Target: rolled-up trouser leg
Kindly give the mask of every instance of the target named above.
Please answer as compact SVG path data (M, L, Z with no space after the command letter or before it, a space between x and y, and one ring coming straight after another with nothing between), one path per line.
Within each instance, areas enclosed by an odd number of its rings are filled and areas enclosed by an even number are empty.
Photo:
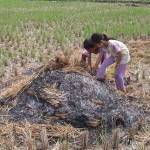
M115 80L117 89L120 90L124 89L125 85L124 84L124 80L125 72L127 68L127 64L120 64L117 69L115 73Z
M109 56L111 57L104 59L103 63L101 64L97 71L97 77L100 78L104 78L105 73L106 69L109 65L112 65L115 61L114 57L113 56Z

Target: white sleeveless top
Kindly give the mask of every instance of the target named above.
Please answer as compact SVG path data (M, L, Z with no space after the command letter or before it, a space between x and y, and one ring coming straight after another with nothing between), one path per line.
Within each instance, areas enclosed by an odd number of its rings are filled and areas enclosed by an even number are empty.
M108 41L109 43L107 48L101 48L101 50L109 54L114 57L118 56L117 55L117 52L121 52L122 54L121 64L127 64L130 60L130 56L129 51L126 45L123 43L119 41L115 40L110 40Z

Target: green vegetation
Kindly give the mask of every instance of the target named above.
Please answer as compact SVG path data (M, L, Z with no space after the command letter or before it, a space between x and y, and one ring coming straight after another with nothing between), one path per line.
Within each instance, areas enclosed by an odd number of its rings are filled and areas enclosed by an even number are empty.
M125 2L138 3L150 3L150 0L71 0L74 1L82 1L86 2L84 1L89 2L116 2L116 3L120 2L127 3ZM53 0L35 0L38 1L55 1ZM58 1L71 1L69 0L55 0Z
M93 1L100 2L125 2L138 3L150 3L150 0L95 0Z
M117 38L124 39L128 39L144 37L149 37L150 33L150 10L149 5L142 5L138 7L134 7L128 6L126 4L89 2L66 2L44 1L15 0L0 0L0 72L3 72L4 68L8 65L13 61L20 60L22 65L28 61L32 58L36 61L42 61L46 54L47 58L51 57L51 51L53 50L60 49L64 50L73 49L76 47L81 46L83 39L89 36L94 32L104 32L108 34Z

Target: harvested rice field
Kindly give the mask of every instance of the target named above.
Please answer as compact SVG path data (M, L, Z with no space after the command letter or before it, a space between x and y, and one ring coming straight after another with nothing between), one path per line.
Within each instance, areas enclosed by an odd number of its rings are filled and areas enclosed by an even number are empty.
M150 7L149 0L142 1L138 0L129 1L123 0L114 2L107 0L102 2L78 1L17 0L0 0L0 140L0 149L5 150L15 149L22 150L38 150L42 149L49 150L109 150L113 149L126 150L150 150L150 48ZM85 67L80 66L80 62L83 39L90 37L93 32L105 33L112 37L124 42L130 50L131 58L126 76L127 88L126 94L117 91L115 87L114 74L114 66L107 69L107 83L102 83L96 80L95 76L91 75ZM94 61L97 56L93 54L92 60Z

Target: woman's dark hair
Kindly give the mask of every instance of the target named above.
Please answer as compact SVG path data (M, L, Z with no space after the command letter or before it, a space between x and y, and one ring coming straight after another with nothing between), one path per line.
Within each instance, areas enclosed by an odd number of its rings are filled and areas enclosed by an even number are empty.
M83 47L87 50L91 49L89 48L94 48L95 46L95 45L92 41L91 39L85 39L83 43Z
M91 39L94 43L98 43L102 41L102 40L105 41L110 41L108 40L113 39L115 38L110 38L105 34L94 33L93 35L92 33Z

